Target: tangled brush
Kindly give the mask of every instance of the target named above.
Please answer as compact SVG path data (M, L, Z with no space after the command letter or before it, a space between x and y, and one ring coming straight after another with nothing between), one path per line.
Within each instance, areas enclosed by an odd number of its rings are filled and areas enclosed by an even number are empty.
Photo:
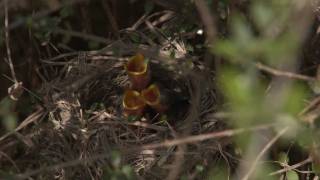
M210 140L202 141L195 144L152 148L147 147L167 140L221 130L225 128L224 123L215 118L214 114L217 106L216 97L216 91L213 86L214 77L213 73L205 68L200 56L187 55L186 51L182 48L175 48L180 45L177 40L168 45L156 45L136 44L126 39L122 39L113 43L101 50L63 54L51 59L43 60L46 68L41 71L49 74L47 82L43 84L39 92L44 101L39 104L38 115L31 120L35 125L31 127L25 126L21 132L25 139L25 144L10 137L0 143L9 144L1 149L4 150L19 149L19 153L14 151L9 154L18 166L20 177L33 177L37 179L100 179L113 176L118 169L131 167L134 178L161 179L173 173L172 167L182 167L174 170L186 174L195 174L197 165L209 160L213 162L220 158L220 152L228 145L230 141ZM133 55L138 52L142 53L149 61L150 68L152 72L151 79L161 86L169 95L170 107L163 113L148 109L139 119L133 119L124 115L123 110L123 94L130 85L129 79L124 66ZM7 164L11 162L4 161L0 163ZM171 57L174 50L175 57ZM120 155L115 157L114 153Z

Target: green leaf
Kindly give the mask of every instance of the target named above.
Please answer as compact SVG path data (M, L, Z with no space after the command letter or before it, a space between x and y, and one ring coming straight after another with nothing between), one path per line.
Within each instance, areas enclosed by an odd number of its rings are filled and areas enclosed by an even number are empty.
M320 164L314 163L312 163L312 168L314 172L315 170L315 173L320 174Z
M296 172L291 170L291 171L286 172L287 178L289 180L299 180L300 179L297 173Z
M123 174L128 178L126 179L133 179L134 177L134 173L132 167L128 165L124 165L121 170Z
M233 42L229 40L220 40L218 41L213 46L213 47L212 51L217 54L225 58L234 62L235 62L239 61L239 49L235 46Z
M274 15L271 8L268 5L268 3L260 1L255 1L251 9L251 13L254 20L254 21L260 29L261 31L265 31L266 27L267 29L270 24L274 19Z
M112 151L111 154L112 165L117 168L119 168L121 163L121 157L120 153L116 151Z
M214 165L210 170L208 176L204 179L211 180L223 180L228 179L228 174L229 174L227 166L225 162L223 161L219 161L218 163L214 164Z
M231 28L232 32L232 36L235 42L236 43L240 45L240 47L245 47L248 43L249 45L252 39L253 39L252 32L248 25L245 21L244 19L239 16L235 16L233 20L232 19L232 24Z
M294 84L287 90L287 91L284 96L285 100L283 110L283 112L286 112L292 115L296 115L304 108L305 104L304 102L307 97L307 90L300 84L296 84L298 83Z
M278 161L284 163L288 163L289 161L288 155L289 154L283 152L279 153Z
M201 165L196 165L196 170L199 172L203 172L204 171L204 167Z
M14 130L16 128L17 124L17 120L16 116L12 114L9 114L5 116L4 117L2 122L6 129L10 131Z

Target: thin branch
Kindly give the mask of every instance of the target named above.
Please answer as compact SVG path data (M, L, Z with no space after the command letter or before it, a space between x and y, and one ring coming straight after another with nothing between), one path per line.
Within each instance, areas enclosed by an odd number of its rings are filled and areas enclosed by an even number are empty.
M286 133L289 128L287 127L285 128L278 133L274 138L269 141L257 156L253 162L250 168L247 173L242 179L243 180L248 180L249 178L252 174L256 168L259 161L262 157L270 148L280 137Z
M209 43L213 42L214 39L216 35L215 24L215 22L211 15L210 11L205 3L205 1L201 0L195 0L195 4L201 19L206 29L207 36Z
M14 69L14 67L12 61L11 54L10 45L9 38L10 40L9 31L8 12L8 0L4 0L5 14L5 39L7 54L7 58L11 73L11 75L15 83L18 83Z
M116 19L112 13L112 9L109 5L109 2L107 1L102 1L102 4L104 8L107 15L107 17L110 23L112 31L113 31L113 34L119 38L120 37L119 30L119 26L116 20Z
M37 99L41 102L43 103L43 101L41 97L34 93L30 90L23 86L20 86L31 95ZM2 74L3 77L14 83L16 82L11 78L8 76L4 74Z
M186 137L187 138L183 138L172 140L163 141L162 143L151 144L142 146L139 146L128 149L129 152L139 151L147 149L154 149L164 147L170 147L183 144L192 143L198 142L210 139L214 139L233 136L244 132L252 131L256 131L268 129L274 125L272 124L265 124L267 125L262 125L249 128L234 129L226 130L219 132L215 132ZM95 161L99 159L106 158L110 156L110 153L100 153L102 154L98 154L94 155L87 159L77 159L70 161L53 165L49 166L45 166L38 169L34 170L21 174L17 175L16 177L20 179L25 179L31 176L33 176L42 172L56 170L54 169L60 168L64 168L74 166L79 164L91 162Z
M312 162L313 158L312 160L312 157L309 157L303 161L300 162L293 165L289 166L277 171L273 172L269 174L271 176L287 172L288 171L293 170L306 164Z
M189 107L188 114L187 118L184 121L185 126L183 131L182 134L182 139L184 139L183 137L188 137L191 132L192 128L193 121L199 117L198 107L200 103L201 92L200 79L197 75L193 74L195 75L191 75L190 80L189 84L188 82L188 87L190 95L190 102L191 106ZM183 162L185 161L184 156L185 150L186 152L186 147L183 142L183 144L179 146L178 145L178 150L177 150L179 153L175 155L173 164L172 165L172 169L169 173L166 179L171 180L179 179L178 178L182 168Z
M1 151L0 152L0 158L2 156L6 158L13 166L17 171L18 172L20 172L20 170L16 163L14 161L10 156L5 153Z
M12 135L13 135L17 132L24 128L33 122L34 122L45 117L46 113L43 108L39 108L39 109L30 115L19 124L19 126L14 129L15 130L9 132L5 134L0 137L0 142Z
M203 141L210 139L216 139L224 137L229 137L246 132L251 131L256 131L268 129L274 125L272 124L265 124L267 125L254 126L256 127L248 128L243 128L226 130L218 132L214 132L210 133L197 135L193 136L189 136L184 138L179 138L172 140L166 140L160 143L145 145L140 148L142 149L154 149L164 147L169 147L178 145L183 144L193 143Z
M275 76L279 76L286 77L292 79L296 79L306 81L315 81L316 79L316 78L304 75L294 73L290 72L283 71L272 68L263 64L259 62L255 64L256 67L261 70L271 74Z
M84 2L89 1L87 0L67 0L69 1L65 1L65 3L62 3L58 6L52 9L47 10L47 9L42 10L34 13L31 17L33 21L36 21L53 13L57 11L66 6L71 6ZM15 21L9 25L9 29L12 30L20 27L23 26L28 19L28 17L24 18L21 18ZM13 2L18 0L16 0L10 0L10 3L13 4L15 3ZM1 8L1 3L0 5L0 10Z
M309 111L313 108L315 108L316 105L320 103L320 96L319 96L315 98L310 102L308 104L299 114L299 116L301 116L308 112Z
M70 30L66 30L61 28L56 28L58 29L54 29L53 32L59 34L63 34L71 36L80 38L93 41L108 45L109 43L110 45L110 41L108 39L101 37L90 34L88 34L80 32Z

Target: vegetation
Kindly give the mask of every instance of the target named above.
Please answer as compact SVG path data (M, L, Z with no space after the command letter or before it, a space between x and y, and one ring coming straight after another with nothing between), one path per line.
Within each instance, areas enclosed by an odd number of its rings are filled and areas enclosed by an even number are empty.
M320 179L319 83L320 73L319 59L319 0L174 0L170 1L160 0L145 1L141 0L70 0L66 1L52 0L43 1L13 0L2 0L0 4L0 52L2 59L0 66L1 73L0 104L0 179L171 179L289 179Z

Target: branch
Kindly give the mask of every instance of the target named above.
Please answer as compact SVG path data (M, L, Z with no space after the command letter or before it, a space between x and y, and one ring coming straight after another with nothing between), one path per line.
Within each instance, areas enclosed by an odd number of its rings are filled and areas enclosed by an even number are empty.
M182 144L193 143L202 141L210 139L215 139L224 137L228 137L239 134L244 132L264 130L269 128L273 126L273 124L265 124L267 125L262 125L249 128L234 129L226 130L219 132L215 132L186 137L187 138L182 138L171 140L164 141L160 143L134 147L127 150L130 152L139 151L147 149L154 149L162 147L169 147ZM70 161L53 165L49 166L44 166L38 169L32 170L31 171L15 176L19 179L25 179L31 176L33 176L42 172L56 170L54 169L60 168L64 168L78 165L79 164L91 162L101 159L106 158L110 156L110 153L105 152L107 153L103 153L94 155L87 159L77 159Z
M212 16L211 15L210 11L208 7L205 3L205 1L201 0L195 0L195 4L201 19L206 29L207 35L207 36L209 43L212 43L216 35L215 22Z
M252 163L250 168L247 173L242 179L243 180L248 180L249 178L252 174L256 168L259 161L262 157L272 146L279 138L287 132L289 128L287 127L285 128L278 133L274 138L270 140L260 152L257 156Z
M259 69L275 76L279 76L286 77L292 79L296 79L306 81L315 81L316 79L316 78L304 75L294 73L290 72L283 71L272 68L265 65L259 62L254 65Z
M291 166L286 167L280 170L273 172L269 174L271 176L287 172L288 171L295 169L308 163L312 162L312 157L310 157L306 159L305 160Z
M8 0L4 0L5 14L5 39L7 54L7 58L11 73L11 75L15 83L18 83L14 69L13 63L12 62L10 46L9 39L10 35L9 37L9 31L8 14Z

